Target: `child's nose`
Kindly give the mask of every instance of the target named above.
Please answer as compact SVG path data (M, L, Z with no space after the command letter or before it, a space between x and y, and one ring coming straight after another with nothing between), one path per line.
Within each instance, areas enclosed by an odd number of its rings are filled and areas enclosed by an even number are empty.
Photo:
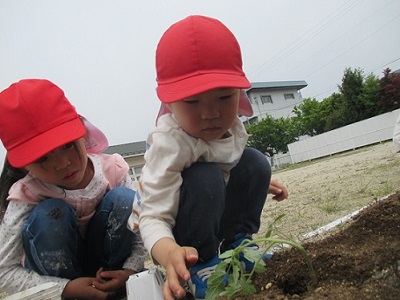
M208 105L203 107L202 110L202 118L205 119L211 119L218 118L219 116L219 110L217 106L218 105L212 104L214 105Z
M65 168L69 165L70 165L70 161L67 157L63 156L58 156L54 161L55 169L57 170L61 170Z

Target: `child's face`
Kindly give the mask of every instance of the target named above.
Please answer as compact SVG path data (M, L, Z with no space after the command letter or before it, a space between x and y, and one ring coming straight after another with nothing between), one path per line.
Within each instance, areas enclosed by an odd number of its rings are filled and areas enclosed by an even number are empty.
M205 141L210 141L222 138L224 135L232 125L238 114L238 110L240 94L240 90L231 88L222 88L208 91L177 102L171 103L168 106L175 116L182 129L190 135L194 137L203 139Z
M36 161L26 166L25 169L42 181L47 183L56 185L63 188L71 190L85 188L93 176L92 169L88 167L88 160L85 146L84 137L75 141L66 144L48 153Z

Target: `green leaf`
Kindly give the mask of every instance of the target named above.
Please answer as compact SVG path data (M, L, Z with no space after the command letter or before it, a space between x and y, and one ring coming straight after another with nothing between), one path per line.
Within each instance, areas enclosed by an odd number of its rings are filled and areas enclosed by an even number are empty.
M230 298L231 298L236 294L240 292L241 288L241 286L239 285L228 285L225 289L220 295L220 296L224 296Z
M206 293L205 299L208 300L214 300L218 298L220 294L224 292L225 288L225 286L221 285L223 286L217 285L218 286L212 285L214 286L208 286Z
M252 262L257 262L258 260L260 264L265 265L265 263L261 258L261 254L258 250L246 248L246 249L243 250L243 254L245 258Z
M234 251L235 250L228 250L219 255L219 258L222 259L230 258L232 255Z
M241 283L240 282L241 288L240 294L243 296L248 296L256 293L256 290L254 286L251 281L248 281L243 279Z
M208 278L206 295L206 299L212 300L217 298L225 289L224 280L226 275L225 268L227 264L223 260L222 262L218 264L215 270L209 278Z

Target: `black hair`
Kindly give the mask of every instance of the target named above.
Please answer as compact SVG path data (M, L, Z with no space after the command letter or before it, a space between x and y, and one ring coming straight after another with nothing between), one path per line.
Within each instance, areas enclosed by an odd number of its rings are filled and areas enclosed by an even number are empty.
M6 201L9 193L9 190L14 183L26 176L27 172L24 168L16 168L11 165L8 160L6 156L4 163L2 171L0 177L0 221L2 220L3 216L8 205L8 201Z

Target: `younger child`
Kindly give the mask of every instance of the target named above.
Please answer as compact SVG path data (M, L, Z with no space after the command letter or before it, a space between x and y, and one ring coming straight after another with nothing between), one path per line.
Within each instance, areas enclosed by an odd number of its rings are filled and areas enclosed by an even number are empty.
M100 154L108 145L105 136L76 111L59 87L47 80L37 79L26 79L15 83L0 93L0 138L8 153L0 179L1 201L6 210L0 226L0 290L11 294L48 282L58 282L60 297L78 299L104 299L124 287L129 276L143 268L145 252L141 238L127 229L127 221L130 214L135 192L128 174L128 166L121 156Z
M165 268L167 277L163 290L164 298L168 300L185 296L181 282L189 281L193 295L198 299L204 299L207 287L207 279L220 261L218 253L235 247L258 231L260 226L260 216L266 200L271 177L271 168L265 156L258 150L246 147L248 136L238 114L249 116L253 113L244 89L251 86L242 70L242 62L239 44L229 29L218 20L202 16L190 16L171 26L164 34L159 42L156 53L157 94L162 103L155 130L147 137L148 149L145 155L145 165L142 171L140 195L136 194L138 202L134 204L134 210L129 223L132 228L139 228L145 245L154 260ZM286 199L287 193L283 186L275 182L274 191L276 200ZM252 262L244 261L247 267L252 267Z

